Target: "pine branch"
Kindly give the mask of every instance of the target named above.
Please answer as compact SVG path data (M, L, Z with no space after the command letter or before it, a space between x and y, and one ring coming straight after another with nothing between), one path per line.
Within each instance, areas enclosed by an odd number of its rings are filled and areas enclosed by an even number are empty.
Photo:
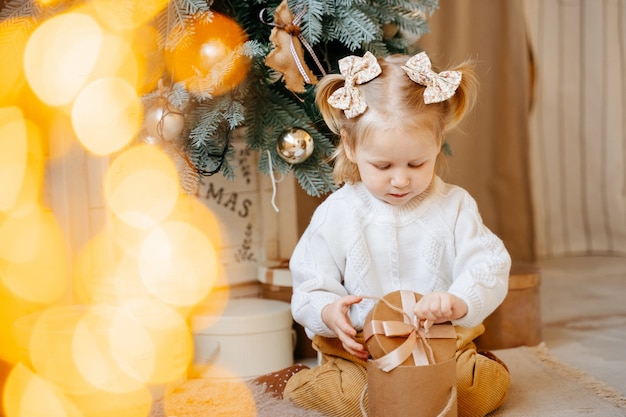
M0 11L0 18L2 21L0 25L4 30L4 25L15 25L17 20L21 23L26 23L23 18L27 17L36 20L42 14L42 7L40 2L32 0L9 0Z
M182 83L175 83L172 88L167 97L169 102L174 105L177 109L182 110L186 109L190 102L191 98L189 92Z
M310 0L302 1L290 0L288 4L290 9L294 14L298 14L301 10L305 10L302 20L301 32L305 39L312 44L316 44L322 41L324 27L323 24L323 20L326 15L334 16L335 10L334 5L330 2L325 3L318 0Z
M41 8L37 2L14 0L7 3L0 13L0 45L2 45L2 54L6 54L0 62L10 62L11 57L20 56L25 45L26 45L30 35L36 27L38 23L38 18L41 14ZM31 13L32 17L27 16Z
M335 137L324 123L314 102L315 86L307 84L305 93L296 94L286 89L281 74L265 66L265 57L275 47L269 40L274 12L282 0L170 0L167 6L150 22L158 31L155 49L141 51L157 69L171 52L197 54L198 35L195 31L211 23L216 12L235 20L246 32L249 41L229 53L228 59L197 72L186 80L171 80L175 74L147 72L137 85L149 88L160 78L163 84L171 84L169 88L144 93L142 100L147 107L164 97L186 117L183 135L186 139L184 151L200 176L220 173L231 180L235 174L230 162L233 157L232 136L241 127L245 127L247 148L260 153L258 171L267 174L273 169L283 173L292 172L304 190L311 195L321 195L336 188L332 182L332 168L328 161L335 149ZM379 56L406 51L407 43L402 34L409 33L419 36L428 30L427 19L438 7L438 0L287 0L293 14L303 12L299 32L311 45L328 72L336 72L338 60L349 54L359 54L367 50ZM65 0L49 5L37 0L7 0L0 12L0 44L5 55L25 44L35 27L47 18L92 0ZM276 147L277 141L286 128L306 129L314 140L313 153L304 162L292 164L280 158ZM218 90L243 56L251 61L250 70L243 81L226 93ZM115 3L121 19L142 13L142 4L132 0L117 0ZM384 25L398 26L398 34L388 39L383 38ZM189 166L184 177L189 190L195 172ZM312 69L311 57L305 52L307 62ZM4 61L9 62L13 57L3 55Z
M298 165L298 169L293 169L294 176L305 192L312 196L319 197L329 192L334 191L337 187L333 182L329 180L332 176L332 168L326 164L320 164L319 161L313 160L308 164L305 163L310 160L306 160L302 165Z
M212 12L207 4L205 0L170 0L166 9L161 13L157 19L157 25L160 36L159 38L161 47L166 50L173 50L176 48L185 48L188 44L192 42L195 35L194 23L199 22L209 22L212 18Z
M366 43L373 42L377 37L381 37L382 33L382 29L375 26L371 19L364 13L360 10L356 9L337 9L335 18L330 21L328 27L328 40L338 40L352 51L359 49Z
M229 161L233 158L233 147L231 143L231 139L233 132L222 119L217 125L214 131L208 139L197 146L189 145L188 150L190 161L201 175L213 175L219 172L227 178L234 179L234 171Z
M226 119L224 115L230 104L230 99L227 95L211 101L200 103L191 113L190 118L195 124L189 135L190 144L194 148L205 146L211 141L217 132L219 127Z
M227 122L230 130L242 125L245 119L245 107L243 103L238 101L231 101L229 107L224 114L224 118Z
M271 27L267 24L281 0L231 0L212 4L211 9L235 18L246 31L250 39L240 50L230 53L248 55L253 61L246 81L225 97L212 97L215 90L232 67L233 59L215 67L207 74L199 74L191 83L191 98L199 103L193 112L189 130L190 158L201 171L219 171L228 177L233 171L228 159L233 156L229 142L230 132L239 126L246 126L246 141L249 148L260 153L258 167L259 172L267 174L272 170L285 173L292 172L304 190L311 195L321 195L336 188L332 180L332 168L328 161L334 150L333 136L323 123L314 102L314 86L308 86L306 94L296 95L286 89L280 75L264 65L264 58L272 48L269 38ZM314 0L288 0L289 7L295 15L302 10L301 34L313 45L325 62L329 71L335 71L338 59L348 54L368 50L377 55L385 55L395 51L406 51L406 42L400 35L390 39L382 39L383 24L394 24L404 31L420 34L427 29L425 18L437 4L433 1L393 0L382 1L364 0L338 0L321 2ZM315 143L313 154L302 163L292 164L280 158L275 144L285 129L298 127L310 133ZM178 40L177 47L183 47L193 34L192 19L184 13L184 0L175 0L175 9L179 14L178 25L188 38L170 32L168 41Z

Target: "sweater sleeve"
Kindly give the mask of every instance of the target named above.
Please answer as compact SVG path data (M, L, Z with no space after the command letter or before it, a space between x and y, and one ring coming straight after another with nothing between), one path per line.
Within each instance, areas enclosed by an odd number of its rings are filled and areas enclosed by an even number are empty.
M310 337L315 334L327 337L336 337L335 333L328 328L322 319L322 309L339 298L348 294L342 283L345 266L345 245L343 245L346 227L341 220L340 207L333 207L331 216L328 200L317 208L310 223L295 248L290 261L290 266L293 282L293 294L291 302L292 313L294 320L303 326Z
M511 258L502 241L482 223L475 200L466 192L462 191L463 196L458 207L458 213L454 227L454 241L456 254L453 269L453 283L448 291L467 302L468 310L467 314L453 323L465 327L472 327L478 325L502 303L507 293L509 275L511 264Z

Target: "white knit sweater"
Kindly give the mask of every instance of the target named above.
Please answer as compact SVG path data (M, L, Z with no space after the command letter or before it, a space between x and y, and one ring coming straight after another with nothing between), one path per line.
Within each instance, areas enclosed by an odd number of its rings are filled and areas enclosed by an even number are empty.
M373 197L361 183L346 185L328 197L316 210L308 227L296 247L290 261L293 283L292 312L295 320L306 328L308 336L316 334L328 337L337 336L322 322L321 313L323 307L340 297L350 294L380 297L397 290L410 290L423 294L435 291L448 291L464 300L468 307L468 314L453 324L468 327L480 324L503 300L507 293L511 259L501 240L482 223L475 200L462 188L445 183L436 176L429 190L400 207L394 207ZM361 303L351 306L350 317L355 328L362 329L367 314L377 301L365 298Z

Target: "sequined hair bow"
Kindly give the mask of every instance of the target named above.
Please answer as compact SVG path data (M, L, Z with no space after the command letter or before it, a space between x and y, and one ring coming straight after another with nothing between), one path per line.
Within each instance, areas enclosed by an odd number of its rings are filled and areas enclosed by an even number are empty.
M347 56L338 61L340 73L345 77L345 82L344 86L338 89L328 98L328 102L332 107L343 110L347 118L351 118L364 113L367 108L367 104L356 86L368 82L375 78L382 72L375 56L371 52L366 52L363 57L353 56Z
M427 104L443 102L453 96L461 81L462 76L460 71L445 71L438 73L433 71L430 59L425 52L420 52L409 59L402 68L407 74L411 80L426 87L424 94L424 102Z

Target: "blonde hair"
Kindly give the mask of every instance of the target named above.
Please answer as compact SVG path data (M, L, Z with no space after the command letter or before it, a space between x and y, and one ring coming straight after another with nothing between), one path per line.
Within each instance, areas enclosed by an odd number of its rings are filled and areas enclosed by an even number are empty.
M441 147L443 143L443 135L457 126L475 103L478 86L477 77L471 62L467 61L451 69L462 72L462 80L454 95L449 99L439 103L425 104L423 98L425 87L412 81L401 67L405 64L410 56L396 54L378 59L382 72L379 76L368 82L357 86L368 107L364 114L348 119L342 110L334 108L328 103L328 99L333 92L344 86L345 78L340 74L330 74L322 78L316 87L316 103L325 122L332 132L341 137L336 150L332 157L334 161L333 176L337 184L358 182L360 176L357 166L346 157L346 147L353 150L372 131L384 130L403 124L413 124L427 127L434 131Z

